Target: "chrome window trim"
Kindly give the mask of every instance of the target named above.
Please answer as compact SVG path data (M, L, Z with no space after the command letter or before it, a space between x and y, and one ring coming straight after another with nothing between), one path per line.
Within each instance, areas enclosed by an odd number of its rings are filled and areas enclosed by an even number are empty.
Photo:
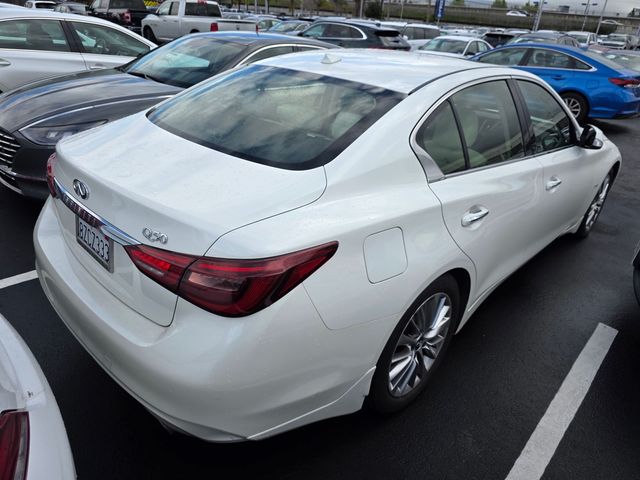
M545 50L556 53L559 53L567 56L590 67L590 69L574 69L562 67L547 67L526 65L515 65L512 67L525 67L541 69L556 70L563 70L583 72L588 72L597 71L597 68L585 61L576 57L570 53L562 52L555 50L543 47L524 47L533 50Z
M99 229L104 235L110 238L115 242L123 246L134 245L140 245L141 243L118 228L99 215L89 209L73 198L69 191L67 190L54 177L54 187L59 200L72 212L80 217L84 221L94 227Z
M422 116L411 132L410 137L410 146L423 168L427 177L427 182L432 183L450 178L511 164L549 154L577 146L573 144L551 150L546 151L511 159L506 161L474 168L466 169L462 171L449 174L444 174L436 162L419 144L417 140L417 133L430 116L437 108L451 97L460 91L479 84L502 80L506 81L510 79L529 81L543 87L548 93L552 94L545 86L541 80L522 76L506 75L495 75L473 80L458 86L450 90L436 101ZM572 123L577 137L579 132L575 119L568 110L564 102L558 102ZM519 106L514 98L514 105L517 111Z
M239 62L236 67L245 65L251 58L264 51L275 48L286 47L293 47L294 50L290 53L295 53L295 49L299 44L292 43L283 44L269 45L262 47L252 52L246 57ZM271 57L267 57L266 59Z

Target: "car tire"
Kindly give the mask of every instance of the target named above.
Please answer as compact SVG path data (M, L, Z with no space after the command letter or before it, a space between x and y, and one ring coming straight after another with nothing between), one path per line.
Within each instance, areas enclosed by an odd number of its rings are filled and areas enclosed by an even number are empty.
M588 236L600 215L610 189L612 181L612 177L611 173L608 173L599 188L587 211L584 215L581 223L575 235L578 238L582 239Z
M581 125L586 121L588 114L589 107L587 101L585 97L578 93L570 92L565 92L560 95L562 99L576 119Z
M453 276L446 274L434 282L416 299L397 325L389 339L377 363L366 404L369 409L378 413L391 413L401 410L410 404L425 388L429 380L439 365L457 328L460 312L460 293L458 285ZM438 322L439 317L444 321Z
M150 26L145 26L143 33L144 38L154 43L158 44L157 38L155 36Z

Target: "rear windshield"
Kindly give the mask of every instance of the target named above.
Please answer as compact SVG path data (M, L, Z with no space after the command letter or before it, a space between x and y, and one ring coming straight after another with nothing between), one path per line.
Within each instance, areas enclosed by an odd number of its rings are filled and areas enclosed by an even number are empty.
M202 2L187 2L185 5L185 15L192 16L221 17L221 13L218 5Z
M120 9L125 8L127 9L146 10L146 6L143 0L111 0L109 8L116 9Z
M468 42L466 40L448 39L436 38L431 40L426 44L421 47L420 46L420 50L435 51L450 53L461 54L463 53L466 47Z
M640 55L635 55L622 52L615 52L606 52L601 54L603 58L615 63L617 67L622 66L626 68L640 72ZM602 62L604 60L600 59L598 60Z
M310 73L258 65L253 65L216 78L195 87L162 104L148 114L149 120L167 131L203 146L247 160L286 169L299 170L317 167L331 161L390 109L402 99L405 95L381 88Z
M40 3L40 2L35 4L36 8L49 9L51 9L57 5L54 3Z

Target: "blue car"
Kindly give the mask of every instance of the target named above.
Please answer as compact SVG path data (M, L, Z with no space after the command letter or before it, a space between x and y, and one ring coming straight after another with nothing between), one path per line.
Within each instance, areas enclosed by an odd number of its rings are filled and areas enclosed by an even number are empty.
M627 68L622 65L595 53L568 46L546 44L530 43L503 46L492 51L474 56L472 60L487 63L510 66L530 72L539 76L558 92L578 121L582 124L588 117L606 119L634 117L640 115L640 76L638 72Z

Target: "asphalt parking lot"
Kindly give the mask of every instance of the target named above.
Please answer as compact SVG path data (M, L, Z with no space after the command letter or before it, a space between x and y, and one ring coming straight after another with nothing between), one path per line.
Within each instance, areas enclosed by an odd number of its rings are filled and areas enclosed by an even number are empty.
M68 332L49 305L37 281L31 280L0 289L0 311L25 339L41 365L58 400L66 424L79 479L144 479L221 478L351 479L370 478L417 479L505 479L599 322L618 331L586 396L545 471L544 479L634 479L640 476L640 350L640 309L633 295L630 263L635 244L640 240L640 158L640 119L597 123L622 151L624 164L595 229L587 240L581 242L569 237L558 239L505 282L485 303L456 338L427 392L402 413L380 418L365 411L314 424L266 441L218 446L168 432L100 369ZM31 233L41 205L0 188L0 280L34 270L34 260Z

